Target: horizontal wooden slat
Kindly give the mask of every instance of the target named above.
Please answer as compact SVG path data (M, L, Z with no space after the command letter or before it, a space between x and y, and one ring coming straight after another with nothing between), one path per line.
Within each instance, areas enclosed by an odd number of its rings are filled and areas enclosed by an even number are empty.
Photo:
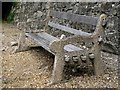
M98 20L98 17L88 16L75 14L66 12L52 11L51 9L50 14L50 16L56 17L57 18L70 20L74 22L85 23L85 24L96 25Z
M42 46L46 45L44 46L48 46L49 43L50 42L38 36L37 33L26 33L26 37L27 36L31 38L39 43L39 42L45 44Z
M69 44L64 46L64 50L69 51L67 52L77 51L84 50L71 44Z
M49 20L48 25L50 26L63 31L71 33L76 35L87 36L91 35L91 33L84 32L80 30L78 30L65 26L51 22Z
M45 39L50 42L50 41L57 40L59 39L45 32L41 32L43 33L38 33L38 37L39 36L44 39Z
M48 51L53 54L55 53L51 51L49 47L49 43L51 42L42 37L39 37L41 36L36 33L26 33L26 37L27 36L34 40L34 42L35 40L37 44L41 46Z

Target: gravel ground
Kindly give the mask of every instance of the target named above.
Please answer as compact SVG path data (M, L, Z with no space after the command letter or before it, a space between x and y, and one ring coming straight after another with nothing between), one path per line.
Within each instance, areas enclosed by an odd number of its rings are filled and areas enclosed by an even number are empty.
M53 65L54 56L40 47L34 47L31 49L27 51L17 53L13 53L15 46L11 46L11 42L14 42L18 40L19 32L16 28L16 27L10 24L4 23L3 26L3 45L2 49L3 53L2 52L3 57L2 64L2 76L1 75L2 79L2 87L15 87L29 88L33 87L48 88L101 88L105 87L110 88L118 88L118 78L117 74L118 70L118 56L113 54L105 53L102 52L103 61L105 62L105 67L106 65L104 76L100 76L98 77L91 75L86 74L88 73L81 74L81 72L80 71L77 75L72 73L68 76L70 76L70 78L68 81L67 79L60 83L52 85L49 84L49 82L51 78L51 76Z

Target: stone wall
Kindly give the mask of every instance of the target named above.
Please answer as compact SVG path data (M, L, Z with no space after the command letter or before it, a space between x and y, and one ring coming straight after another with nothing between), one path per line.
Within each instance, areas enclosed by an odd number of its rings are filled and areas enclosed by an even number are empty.
M88 2L54 2L55 3L50 3L50 9L52 9L58 11L71 12L77 14L87 15L98 16L103 13L107 14L108 18L108 22L105 33L106 34L106 38L105 36L104 40L107 43L109 43L117 48L119 48L118 45L118 40L119 36L118 29L119 31L118 27L120 15L119 13L120 7L120 2L111 2L107 3L97 2L92 3ZM16 9L16 15L14 19L14 22L20 30L24 30L25 27L27 31L38 30L40 30L44 28L45 27L46 15L48 11L49 7L49 4L46 2L21 2L23 3L18 3L18 4L15 9ZM74 23L66 21L56 20L63 24L71 26L73 28L82 29L84 31L90 32L94 31L95 27L82 24ZM58 36L63 33L61 32L62 33L54 32L56 33L51 32L56 30L52 29L51 29L52 31L49 31L48 32L53 34L54 35L58 35ZM68 35L67 32L66 35ZM69 23L66 23L67 22Z

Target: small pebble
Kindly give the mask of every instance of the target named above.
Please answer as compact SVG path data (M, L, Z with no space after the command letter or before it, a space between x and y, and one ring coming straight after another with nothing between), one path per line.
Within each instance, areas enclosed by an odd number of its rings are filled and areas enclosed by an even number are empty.
M0 51L5 51L5 50L4 46Z
M19 44L16 42L11 42L11 46L17 46Z

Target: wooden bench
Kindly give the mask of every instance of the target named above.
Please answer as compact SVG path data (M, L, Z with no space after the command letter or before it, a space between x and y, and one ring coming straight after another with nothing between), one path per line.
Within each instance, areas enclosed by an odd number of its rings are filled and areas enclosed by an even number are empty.
M52 82L55 83L62 80L63 78L63 74L64 66L66 63L73 64L82 65L93 65L94 69L94 73L97 75L102 75L104 72L102 59L101 61L101 52L100 54L101 49L101 45L104 34L104 32L107 20L106 18L107 18L105 14L100 15L100 17L87 16L64 12L55 11L51 10L49 13L49 20L47 21L47 25L50 27L55 28L55 30L63 31L69 33L73 34L73 35L69 37L59 38L56 37L51 35L44 31L39 32L29 32L24 34L38 43L37 44L41 46L45 49L51 53L55 55L54 65L52 75ZM66 26L62 25L58 23L54 23L53 21L50 21L54 18L52 17L66 20L69 20L73 22L82 23L95 26L96 28L94 32L93 33L89 33ZM79 45L74 45L76 43Z

